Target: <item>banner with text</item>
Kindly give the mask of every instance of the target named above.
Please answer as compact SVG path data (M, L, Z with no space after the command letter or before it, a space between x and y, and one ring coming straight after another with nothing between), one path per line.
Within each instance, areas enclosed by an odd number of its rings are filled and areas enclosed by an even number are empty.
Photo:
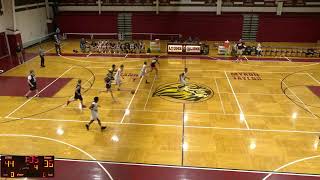
M183 45L168 45L168 52L177 53L182 53L183 51Z
M201 46L199 45L194 45L178 44L168 44L167 48L167 52L170 53L187 54L201 54Z
M201 47L198 45L186 45L186 53L201 53Z

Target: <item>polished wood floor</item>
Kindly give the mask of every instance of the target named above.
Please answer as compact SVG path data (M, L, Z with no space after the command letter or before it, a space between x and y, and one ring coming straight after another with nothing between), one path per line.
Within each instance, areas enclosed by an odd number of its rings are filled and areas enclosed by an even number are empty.
M297 173L320 174L320 151L318 146L320 131L320 99L307 88L307 86L320 86L320 65L316 63L307 63L250 61L246 63L236 63L228 61L214 61L176 58L160 60L160 69L158 79L152 72L148 78L150 84L141 83L137 80L133 82L131 77L125 77L123 87L129 90L138 88L134 96L128 91L113 91L117 102L113 104L109 93L98 93L104 89L103 77L112 64L124 64L125 73L138 74L144 61L151 59L139 59L100 57L69 57L46 56L46 68L40 68L38 57L3 74L0 76L27 76L29 69L34 69L38 77L67 77L73 79L52 98L35 98L27 100L23 97L0 96L0 118L1 122L0 145L0 154L37 155L54 155L60 158L83 159L95 159L105 161L174 165L251 170L291 172ZM206 85L214 91L214 96L208 100L196 103L177 103L158 97L152 97L152 93L161 85L177 82L178 76L186 65L189 69L190 82ZM89 106L94 96L101 98L99 111L102 122L107 126L107 131L101 132L96 122L88 132L84 124L89 121L90 115L89 109L80 112L78 101L66 106L62 106L73 93L77 79L82 79L88 89L84 96L84 103ZM262 80L243 80L237 79L240 73L256 72ZM77 47L76 42L65 43L63 50L68 52ZM51 42L41 46L53 53ZM26 50L30 52L37 51L37 46ZM91 89L89 84L95 80ZM16 88L22 86L17 84Z

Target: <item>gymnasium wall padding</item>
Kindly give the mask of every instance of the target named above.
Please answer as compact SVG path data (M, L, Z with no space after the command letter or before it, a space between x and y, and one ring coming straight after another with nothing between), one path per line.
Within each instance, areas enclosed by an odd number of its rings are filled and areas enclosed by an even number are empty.
M202 40L238 40L241 38L242 30L242 23L243 19L242 15L237 14L233 14L225 15L218 16L213 13L187 13L183 12L177 13L167 13L161 12L158 15L153 12L145 12L143 13L133 13L132 18L132 29L133 33L179 33L186 37L190 36L194 37L198 37ZM134 38L139 38L139 36L135 35Z
M0 32L0 58L6 55L8 55L7 43L6 42L5 34L4 32Z
M279 42L317 42L317 40L320 40L320 14L308 15L302 15L294 14L292 15L284 15L280 16L272 15L260 15L259 28L257 35L257 41Z
M104 13L100 15L98 13L84 12L62 12L56 17L56 21L62 33L116 33L117 31L117 14L115 13Z

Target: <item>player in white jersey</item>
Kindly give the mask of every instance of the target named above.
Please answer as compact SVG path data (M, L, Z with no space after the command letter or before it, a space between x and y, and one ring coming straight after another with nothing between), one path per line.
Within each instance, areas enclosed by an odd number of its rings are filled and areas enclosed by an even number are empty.
M116 73L114 78L115 80L115 84L118 85L118 91L120 91L120 87L122 83L121 79L124 79L122 74L123 74L124 65L120 65L120 69L119 67Z
M94 101L92 103L89 108L91 111L91 118L89 123L85 125L87 130L89 130L90 125L96 120L97 120L99 125L101 129L101 131L107 128L105 127L107 126L103 126L102 127L101 122L98 115L98 107L99 107L98 103L99 99L98 97L94 97Z
M147 70L147 62L145 61L142 67L138 76L139 78L140 79L144 77L145 77L145 83L148 84L149 83L147 79L146 74L148 73ZM135 79L132 80L135 81Z
M186 78L187 79L191 79L187 77L188 68L185 68L183 73L180 74L179 77L180 84L177 88L178 91L182 91L180 90L183 89L187 84Z

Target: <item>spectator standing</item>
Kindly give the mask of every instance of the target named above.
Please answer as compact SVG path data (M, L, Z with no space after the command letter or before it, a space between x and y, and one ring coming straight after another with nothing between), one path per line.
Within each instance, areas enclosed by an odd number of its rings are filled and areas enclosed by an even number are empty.
M45 67L44 62L45 62L44 55L45 57L45 52L44 51L40 46L39 53L40 58L41 64L40 62L40 67Z
M54 35L55 46L56 54L60 56L61 54L61 42L57 35Z
M229 55L229 50L230 52L229 48L230 50L230 43L227 39L226 41L224 41L225 55Z
M17 57L19 64L23 64L24 62L24 58L22 52L23 51L22 47L18 41L17 45L16 50Z
M82 53L84 53L86 48L86 42L84 38L81 38L80 43L80 48Z

